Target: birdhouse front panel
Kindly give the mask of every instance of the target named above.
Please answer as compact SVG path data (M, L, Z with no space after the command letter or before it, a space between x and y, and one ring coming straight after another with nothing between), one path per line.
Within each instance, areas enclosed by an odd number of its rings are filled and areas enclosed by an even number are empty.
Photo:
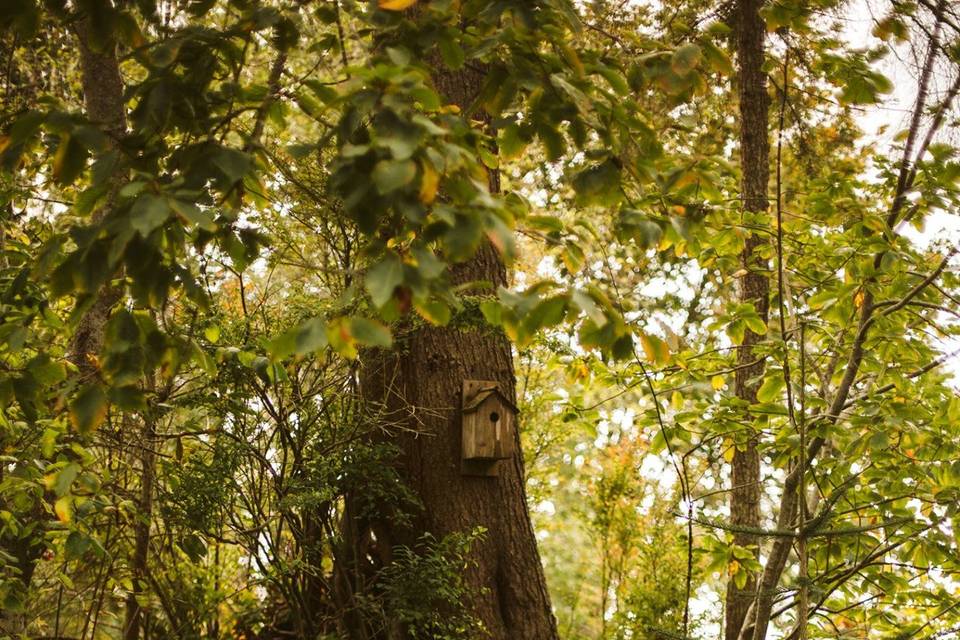
M495 425L487 419L491 416L497 416L497 410L500 406L489 396L473 411L464 416L465 429L464 434L464 458L469 459L475 459L488 460L497 459L497 435Z
M462 454L464 462L491 462L512 457L515 450L516 407L504 395L495 381L465 380L463 384L462 407Z

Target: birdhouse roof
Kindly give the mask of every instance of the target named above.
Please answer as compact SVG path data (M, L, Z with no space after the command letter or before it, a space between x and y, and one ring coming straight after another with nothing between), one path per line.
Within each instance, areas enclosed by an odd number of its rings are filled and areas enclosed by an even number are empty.
M494 396L512 409L515 414L519 412L518 408L501 392L498 386L492 385L480 389L470 398L465 403L463 409L464 413L469 413L475 411L489 398Z

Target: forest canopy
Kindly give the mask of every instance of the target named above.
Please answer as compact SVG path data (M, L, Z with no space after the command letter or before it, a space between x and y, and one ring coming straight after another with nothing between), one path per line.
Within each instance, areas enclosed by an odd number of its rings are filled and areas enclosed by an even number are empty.
M4 0L0 16L0 638L90 639L211 638L334 640L958 639L960 628L960 6L939 0Z

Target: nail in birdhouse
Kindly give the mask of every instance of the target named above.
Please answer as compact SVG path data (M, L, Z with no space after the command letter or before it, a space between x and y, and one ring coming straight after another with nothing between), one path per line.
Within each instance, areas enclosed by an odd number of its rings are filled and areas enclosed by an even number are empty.
M462 396L462 455L465 473L484 475L496 475L495 461L510 458L514 454L515 433L518 410L513 404L501 391L496 381L464 380Z

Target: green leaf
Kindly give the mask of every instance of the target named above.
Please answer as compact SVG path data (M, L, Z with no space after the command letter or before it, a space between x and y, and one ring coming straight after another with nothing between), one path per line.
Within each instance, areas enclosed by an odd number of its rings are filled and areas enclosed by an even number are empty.
M682 393L678 390L674 390L671 396L671 406L675 411L679 411L683 409L684 399Z
M622 96L629 95L630 89L625 77L618 70L604 65L599 65L596 70L610 85L617 94Z
M390 301L396 288L403 282L403 265L399 256L394 251L389 251L381 260L367 271L364 280L365 287L372 301L376 307L381 308Z
M412 160L382 160L375 165L372 174L373 182L380 194L388 194L411 183L417 175L417 164Z
M357 342L367 346L387 348L391 347L393 342L392 335L388 327L376 321L361 317L351 317L348 324L350 334Z
M191 342L191 355L193 359L201 368L201 369L211 377L216 375L217 369L216 361L200 345L195 342Z
M450 33L446 32L439 38L438 45L441 57L448 68L455 70L461 68L465 62L465 56L464 52L456 38L452 37Z
M810 308L814 310L819 310L829 306L837 300L839 292L834 289L824 289L811 296L807 299L807 303Z
M622 196L620 188L620 169L612 159L608 159L603 162L588 168L578 173L572 180L578 203L584 205L612 206L618 204Z
M778 371L771 371L764 380L757 392L757 400L764 403L773 402L779 398L781 393L785 387L785 381L782 376L782 373Z
M726 328L726 332L733 342L733 343L738 345L742 343L745 337L746 325L742 319L736 319L729 323Z
M140 196L134 203L130 211L130 224L142 237L146 237L157 228L164 224L169 217L170 209L167 199L148 193Z
M738 569L734 575L734 581L737 588L741 590L746 586L748 575L747 571L740 569Z
M564 294L553 296L541 301L528 313L524 319L527 329L531 334L542 328L547 327L554 326L562 322L566 314L568 304L570 300L570 296Z
M425 247L414 247L411 252L415 262L415 268L424 279L431 280L437 278L445 271L446 267L445 263L436 257L436 255L429 249Z
M14 145L21 144L25 142L34 136L38 132L46 117L44 113L40 111L33 110L26 112L18 118L16 120L9 130L10 143Z
M76 430L82 434L89 433L98 427L104 420L106 416L108 405L107 397L102 387L98 384L90 384L82 389L70 404L69 413L71 423Z
M409 64L411 59L411 52L405 47L394 47L386 47L386 52L390 60L397 66L405 66Z
M507 160L519 157L527 147L528 142L521 137L520 128L516 123L511 122L500 131L498 139L498 146L501 158Z
M732 62L727 54L713 43L708 41L701 42L702 53L707 64L715 71L728 76L735 74Z
M66 136L61 140L54 157L52 174L55 181L62 186L70 184L82 173L85 167L88 153L86 148L73 136Z
M621 237L633 238L642 249L658 246L663 233L662 229L657 223L650 219L649 215L634 208L622 207L618 220L618 232Z
M687 43L676 49L671 59L670 65L672 70L679 76L685 76L699 66L702 56L701 49L697 44L691 43Z
M547 124L543 124L537 127L536 131L543 145L548 160L555 161L559 159L564 153L566 145L563 136L556 127Z
M215 166L220 169L230 183L234 183L239 181L250 171L252 163L250 156L240 151L222 146L213 157L212 161Z
M413 304L416 311L425 319L435 325L444 326L448 324L451 317L451 311L449 306L438 300L429 300L419 301L415 300Z
M57 472L54 480L52 484L52 489L57 497L61 497L67 494L72 486L74 481L81 470L80 464L75 463L69 463Z
M758 335L765 335L768 329L766 323L755 313L753 314L748 314L743 317L743 320L749 330Z
M592 109L592 103L588 97L577 87L565 78L563 74L555 73L550 76L551 83L559 90L567 95L582 113L589 113Z
M518 87L517 81L504 68L498 67L488 75L480 95L480 100L487 112L493 117L497 117L512 104L517 93Z
M326 325L321 318L313 318L301 324L297 330L294 340L293 351L297 356L302 356L324 348L327 344L327 338Z
M177 199L172 198L167 201L171 209L179 216L187 222L195 224L200 228L212 232L217 230L217 226L210 214L192 203Z
M950 422L954 424L960 424L960 397L955 397L950 400L947 409L947 416Z
M268 349L274 358L282 359L292 355L303 356L326 347L328 343L326 322L321 318L313 318L308 320L291 330L274 339L270 344Z
M191 534L184 537L179 543L180 547L193 562L197 562L207 555L207 550L206 546L198 535Z
M64 548L67 559L75 559L79 558L90 548L91 544L90 538L86 535L78 531L71 531L66 540Z
M502 317L503 307L498 301L492 300L486 300L480 304L480 309L486 321L490 324L496 326L500 326L502 323Z
M577 290L572 293L571 299L598 327L602 327L607 322L607 318L595 301L589 294L581 290Z
M45 387L50 387L61 382L66 379L66 368L63 363L53 360L44 353L35 357L28 362L27 368L39 384Z

